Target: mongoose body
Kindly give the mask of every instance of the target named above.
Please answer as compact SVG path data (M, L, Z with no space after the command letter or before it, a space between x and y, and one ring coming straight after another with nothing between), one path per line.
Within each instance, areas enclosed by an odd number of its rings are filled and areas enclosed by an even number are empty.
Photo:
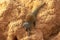
M37 15L39 10L46 4L44 3L38 7L31 13L27 14L25 20L24 19L25 22L23 24L24 28L26 28L26 32L28 30L30 30L30 28L31 28L34 23L35 25L36 17Z

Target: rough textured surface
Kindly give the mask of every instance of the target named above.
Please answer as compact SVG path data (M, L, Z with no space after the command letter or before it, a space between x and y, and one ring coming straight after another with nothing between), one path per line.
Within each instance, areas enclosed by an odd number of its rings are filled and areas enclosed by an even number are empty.
M59 33L60 29L60 5L59 7L60 3L60 0L0 0L0 40L60 40L60 31ZM32 35L28 36L28 32L26 32L24 28L23 29L22 24L25 18L26 14L28 14L34 11L36 8L37 7L43 3L44 1L46 4L42 9L41 7L41 11L40 9L37 16L36 25L36 27L31 29L31 34Z
M56 36L51 38L50 40L60 40L60 31Z

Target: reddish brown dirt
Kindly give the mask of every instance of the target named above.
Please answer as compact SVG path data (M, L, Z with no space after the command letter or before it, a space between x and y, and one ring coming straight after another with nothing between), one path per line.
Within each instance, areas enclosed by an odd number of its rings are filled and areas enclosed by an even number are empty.
M60 0L1 0L0 3L0 40L60 40ZM36 24L34 29L34 26L32 27L30 36L28 36L28 32L23 28L22 24L25 19L26 15L34 11L37 7L43 3L44 2L47 4L42 8L40 9L42 10L39 10L36 20Z

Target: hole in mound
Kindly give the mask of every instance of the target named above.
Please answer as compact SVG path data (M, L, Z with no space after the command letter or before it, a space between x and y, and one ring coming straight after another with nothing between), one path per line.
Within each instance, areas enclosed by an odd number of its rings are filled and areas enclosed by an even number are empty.
M15 36L13 40L18 40L16 36Z

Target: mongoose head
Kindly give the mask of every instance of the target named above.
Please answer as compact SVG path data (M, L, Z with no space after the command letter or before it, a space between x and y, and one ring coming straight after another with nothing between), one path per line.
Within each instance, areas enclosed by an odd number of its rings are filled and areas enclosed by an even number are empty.
M24 22L23 25L24 28L29 29L31 26L29 22Z

